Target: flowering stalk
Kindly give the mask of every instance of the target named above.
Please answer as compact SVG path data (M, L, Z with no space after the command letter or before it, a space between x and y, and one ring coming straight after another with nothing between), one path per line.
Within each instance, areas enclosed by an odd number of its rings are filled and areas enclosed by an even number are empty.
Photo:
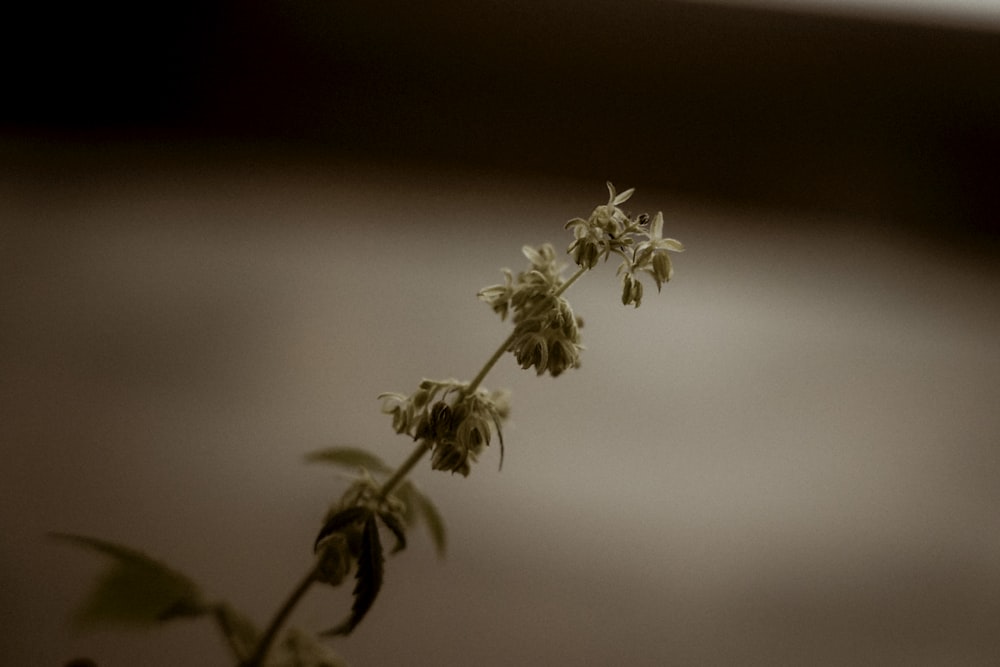
M501 445L501 466L504 454L501 424L509 412L508 392L486 392L480 385L505 352L512 352L522 368L534 368L539 375L547 372L554 377L580 365L580 322L562 295L582 275L613 254L622 258L617 274L622 277L623 304L639 307L643 293L639 274L650 274L659 290L673 276L668 251L683 251L680 242L662 236L663 216L659 212L652 220L645 214L632 218L619 207L632 196L632 188L618 195L609 182L609 203L596 208L587 219L576 218L565 225L574 231L574 240L568 250L579 268L565 281L552 245L522 248L531 268L515 276L509 269L504 269L505 283L483 289L477 295L505 320L513 312L514 329L490 357L471 382L423 380L414 394L382 393L383 412L391 415L395 432L411 436L417 443L411 455L382 485L373 487L369 477L360 483L374 503L373 512L392 500L392 493L424 456L431 452L433 469L468 475L479 453L490 444L494 430ZM362 515L345 525L342 515L357 507L363 491L329 516L317 542L317 546L346 530L357 532ZM359 557L361 552L345 550L340 541L332 556L339 565ZM338 567L338 576L328 583L339 583L344 572ZM329 555L329 550L320 550L320 561Z
M479 455L496 438L500 445L500 467L505 453L501 427L510 412L509 391L484 389L482 383L504 353L511 352L521 367L556 377L580 364L582 322L562 295L585 273L613 255L621 259L617 272L622 282L622 304L640 306L643 294L642 276L651 276L659 291L674 273L668 253L684 250L679 241L662 237L663 214L631 216L620 207L634 194L632 188L619 194L609 182L609 202L595 208L588 218L575 218L566 224L575 236L567 251L578 267L568 279L552 245L522 248L530 266L517 274L503 268L504 283L483 288L477 295L505 321L509 315L515 326L471 381L424 379L413 394L381 393L382 411L391 416L394 431L409 436L416 444L407 459L394 470L366 451L352 448L334 448L309 455L311 460L328 462L354 471L354 481L326 516L314 543L315 561L260 635L243 617L223 603L207 604L191 581L132 551L97 541L73 538L110 553L135 568L137 563L157 576L159 588L169 590L156 620L212 612L241 667L261 667L278 663L267 659L283 625L303 596L316 582L339 586L352 570L355 574L354 602L347 619L322 635L349 634L366 615L381 588L384 561L380 530L388 531L395 541L391 554L406 548L406 531L418 518L426 522L440 554L444 548L444 528L436 507L406 479L414 467L429 453L432 469L468 476ZM289 631L282 645L282 664L330 667L343 664L310 636Z

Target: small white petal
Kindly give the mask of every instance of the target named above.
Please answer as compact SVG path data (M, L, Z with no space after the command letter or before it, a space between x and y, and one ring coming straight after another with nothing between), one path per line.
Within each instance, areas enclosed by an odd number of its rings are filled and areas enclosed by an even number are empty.
M617 205L621 204L628 200L634 193L635 189L631 188L623 192L612 198L612 204Z
M650 225L651 229L650 234L650 239L658 239L662 238L662 230L664 221L662 211L658 211Z
M522 246L522 252L527 259L534 265L540 265L545 263L541 254L534 248L528 245Z

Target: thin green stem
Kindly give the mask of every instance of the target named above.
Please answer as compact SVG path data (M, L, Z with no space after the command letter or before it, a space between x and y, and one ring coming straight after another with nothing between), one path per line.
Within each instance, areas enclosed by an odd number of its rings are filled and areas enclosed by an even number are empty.
M463 393L467 395L474 393L485 378L499 360L508 349L515 338L515 334L513 331L498 347L470 383L467 389Z
M554 292L554 296L559 297L585 273L590 269L582 266Z
M382 484L377 494L380 499L385 500L394 489L399 485L412 469L432 447L431 441L427 439L423 439L417 445L406 460L398 467L391 477Z
M241 667L261 667L279 631L290 614L307 591L316 580L319 566L319 559L313 566L292 592L275 615L257 645L256 649L250 659L243 663Z

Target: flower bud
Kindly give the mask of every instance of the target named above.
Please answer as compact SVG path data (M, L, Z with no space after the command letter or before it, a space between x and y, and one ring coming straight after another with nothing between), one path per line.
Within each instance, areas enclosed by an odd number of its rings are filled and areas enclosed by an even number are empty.
M548 363L548 343L543 335L536 333L522 335L513 345L513 351L519 365L524 369L534 366L539 375L545 371Z
M425 389L419 389L412 395L411 400L412 404L416 410L421 410L426 404L429 399L429 391Z
M465 449L474 453L480 452L484 446L490 445L491 435L490 425L480 414L471 414L462 421L456 432L456 438L459 445Z
M622 301L623 305L634 304L635 308L639 307L643 293L643 287L642 283L631 275L626 273L623 277L623 282Z
M580 364L578 351L574 345L565 340L559 339L552 342L549 349L549 357L548 370L553 377L557 377L566 369L579 367Z
M452 421L452 412L450 406L443 401L438 401L431 409L429 417L430 431L433 436L437 438L442 438L446 437L450 434Z
M398 433L403 433L408 431L413 424L412 402L405 396L397 393L390 392L378 395L383 402L381 410L383 413L392 415L392 421L393 429Z
M632 293L632 301L637 309L640 305L643 294L643 285L640 281L636 280L633 282Z
M574 262L579 266L589 269L593 268L597 263L599 258L601 249L599 244L590 238L585 237L576 240L573 244L573 252Z
M469 463L470 452L453 441L437 442L432 454L432 469L452 472L453 474L457 472L467 477L471 471L471 467Z
M672 267L670 258L666 250L658 253L653 257L652 264L652 273L657 285L659 291L663 283L669 281L672 276Z

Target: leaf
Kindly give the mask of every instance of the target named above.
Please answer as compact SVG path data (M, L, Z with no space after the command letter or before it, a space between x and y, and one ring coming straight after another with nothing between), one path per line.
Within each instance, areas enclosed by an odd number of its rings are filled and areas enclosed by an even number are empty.
M406 524L412 526L420 520L425 522L431 538L435 546L438 556L444 558L447 544L445 523L437 508L429 498L418 490L411 482L407 481L400 486L397 493L406 506L404 517Z
M327 463L353 471L359 467L365 468L375 473L392 473L392 468L387 465L377 456L363 449L355 447L333 447L312 452L306 455L306 461Z
M354 600L350 616L339 625L323 633L325 635L349 635L369 611L382 585L384 558L377 525L374 515L369 515L364 525L361 547L358 557L355 587L353 591Z
M406 545L405 528L398 516L390 512L380 512L379 516L383 523L393 534L396 541L394 546L390 554L395 554L405 549Z
M89 537L69 534L51 534L55 538L99 552L113 559L112 566L99 577L96 586L76 614L76 622L84 628L105 625L123 625L136 627L151 626L178 618L200 616L210 611L197 585L187 577L140 552L124 546Z
M371 510L363 506L353 506L335 513L327 520L317 536L314 545L314 552L322 540L329 535L359 521L364 517L371 514Z
M502 470L505 452L504 447L504 442L499 415L494 413L493 421L498 437L500 448L500 459L498 469L498 471Z
M241 663L247 661L253 653L259 640L259 633L255 625L242 614L224 601L213 605L212 610L220 631L226 640L236 659Z
M416 525L419 517L413 499L413 494L416 491L411 482L407 480L400 483L392 494L403 503L401 516L405 525L409 527Z

